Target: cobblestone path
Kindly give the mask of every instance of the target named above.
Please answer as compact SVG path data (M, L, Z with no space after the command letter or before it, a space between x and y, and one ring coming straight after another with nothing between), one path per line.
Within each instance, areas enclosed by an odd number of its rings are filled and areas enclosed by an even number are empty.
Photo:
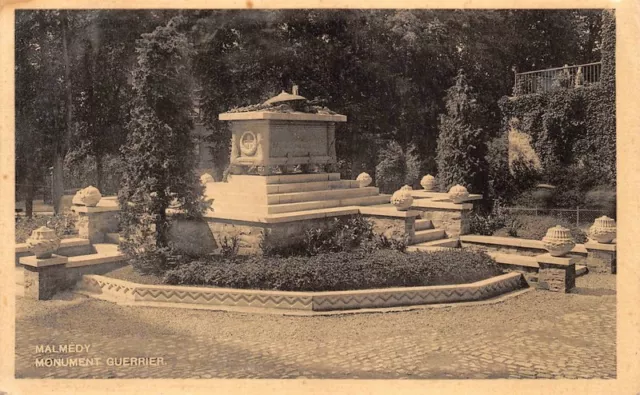
M191 310L127 307L70 295L53 301L34 302L19 297L17 301L16 344L16 378L133 378L146 377L169 378L436 378L616 378L615 338L615 276L589 274L577 279L577 289L575 294L559 294L542 291L532 291L497 304L420 310L407 312L300 317ZM101 358L101 365L86 367L35 367L35 359L58 357ZM109 357L162 357L164 362L158 366L110 367L106 362ZM58 354L36 353L36 345L90 344L89 352Z

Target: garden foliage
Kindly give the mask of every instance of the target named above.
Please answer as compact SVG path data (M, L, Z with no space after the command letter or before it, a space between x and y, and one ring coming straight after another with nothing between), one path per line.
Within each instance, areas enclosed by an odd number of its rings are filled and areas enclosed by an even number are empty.
M326 253L313 256L267 257L263 256L239 257L223 259L210 257L193 261L170 270L165 274L164 281L170 284L203 285L248 289L280 290L287 291L329 291L452 284L476 282L503 273L493 259L484 253L457 250L423 253L405 253L393 250L380 250L372 251L358 250Z
M500 236L509 236L527 239L540 240L545 236L549 228L560 225L566 228L570 229L573 238L576 243L585 243L588 239L586 233L581 229L563 219L550 216L542 216L518 215L503 228L496 231L493 235Z
M145 266L154 265L165 266L170 247L168 237L169 221L166 210L172 205L177 206L185 215L196 216L202 212L202 188L194 171L193 143L190 134L193 126L192 113L193 106L190 61L192 49L187 37L180 29L181 18L173 18L166 26L159 27L152 33L144 34L138 42L138 61L133 73L134 100L131 104L127 143L122 149L124 164L122 184L119 194L123 232L123 250L132 257L134 267L139 263Z
M375 177L376 179L376 186L384 193L393 193L405 185L413 186L419 179L420 161L417 155L415 146L411 145L405 150L397 141L392 141L386 146L381 149L379 157L379 162L376 167Z
M523 133L529 136L531 145L538 156L540 162L539 171L522 176L514 176L514 182L525 185L532 183L532 179L554 185L558 188L550 204L560 207L574 207L584 204L584 197L588 191L603 185L615 188L616 182L616 127L615 104L615 26L612 11L604 11L602 26L603 35L601 44L602 62L602 71L600 83L567 89L563 88L547 92L523 95L513 98L504 97L499 102L502 112L504 133Z
M446 96L446 113L440 117L437 157L438 174L437 178L441 190L446 191L456 184L464 185L471 193L484 192L486 185L487 169L486 154L487 150L485 132L478 122L480 115L480 110L475 93L468 83L464 74L460 72L456 78L455 85L448 89Z
M333 252L346 252L358 249L370 250L384 249L405 250L407 244L406 240L389 239L374 232L372 224L361 215L347 217L337 217L325 228L313 228L306 230L301 241L284 247L277 246L270 242L269 238L265 237L262 242L262 248L265 256L313 256Z

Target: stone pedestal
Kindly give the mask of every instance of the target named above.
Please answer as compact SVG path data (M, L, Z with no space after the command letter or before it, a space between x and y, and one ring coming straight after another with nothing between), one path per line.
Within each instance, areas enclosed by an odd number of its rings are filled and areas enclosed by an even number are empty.
M575 287L575 282L576 274L575 265L576 257L554 257L547 253L536 257L539 266L538 279L538 289L549 290L549 291L566 293Z
M67 279L65 267L68 261L67 257L53 254L51 258L40 259L33 256L23 257L19 259L20 264L24 267L24 296L31 299L40 300L47 300L52 298L54 294L67 286Z
M88 239L93 243L104 243L106 233L117 233L119 222L118 217L119 209L117 206L113 207L97 207L73 206L71 210L77 215L76 227L79 233L79 237Z
M617 272L616 251L616 244L606 244L590 241L584 244L584 245L588 253L586 261L586 265L590 272L597 273L609 273L614 274Z
M420 216L420 211L411 210L405 211L399 211L390 206L382 206L360 207L360 214L362 215L373 224L373 230L376 234L384 236L389 239L409 241L415 236L415 226L416 218Z
M433 201L430 199L417 199L412 203L411 210L421 211L421 218L430 220L435 228L443 229L449 238L455 238L470 232L470 228L469 218L474 204L468 203L457 204L449 202Z

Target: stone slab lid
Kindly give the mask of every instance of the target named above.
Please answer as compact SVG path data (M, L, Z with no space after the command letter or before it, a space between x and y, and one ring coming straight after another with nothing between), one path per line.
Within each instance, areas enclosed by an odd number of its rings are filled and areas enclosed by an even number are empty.
M303 100L307 100L306 98L297 94L297 86L294 86L293 93L289 93L283 90L280 94L271 98L264 102L265 105L270 105L282 102L294 101Z
M344 115L336 114L318 114L299 112L293 112L283 113L267 111L253 111L249 112L223 113L219 114L219 120L225 121L240 120L277 120L300 121L313 121L336 122L346 122L348 118Z

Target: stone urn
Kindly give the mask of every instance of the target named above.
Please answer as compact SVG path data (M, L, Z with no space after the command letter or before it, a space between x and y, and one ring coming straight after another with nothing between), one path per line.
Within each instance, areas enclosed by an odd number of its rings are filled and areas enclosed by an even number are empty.
M426 192L427 191L435 191L436 187L436 183L435 179L436 178L429 174L424 176L421 180L420 184Z
M544 248L548 251L551 256L560 257L565 255L575 247L575 243L569 229L563 227L559 225L556 226L548 229L546 236L542 240Z
M400 189L398 191L394 192L391 198L391 203L395 206L398 211L407 211L411 206L413 202L413 198L411 194L412 189L409 185L405 185Z
M207 173L205 173L200 176L200 181L201 183L206 185L208 183L215 182L215 181L211 174Z
M373 181L371 177L368 173L364 172L358 175L356 179L359 183L359 187L362 188L369 186L372 182Z
M606 216L603 216L596 219L594 223L589 229L589 237L594 240L600 243L610 244L616 237L616 224L614 220Z
M89 207L94 207L98 204L102 197L101 193L97 188L92 186L88 186L87 188L82 189L77 192L72 200L72 204L77 205L81 205Z
M52 254L59 248L60 243L60 239L56 236L55 231L45 226L43 226L33 231L27 242L29 250L30 251L35 254L36 258L41 259L51 258Z
M448 196L453 203L460 204L467 200L469 196L469 192L468 191L465 187L458 184L449 189Z

